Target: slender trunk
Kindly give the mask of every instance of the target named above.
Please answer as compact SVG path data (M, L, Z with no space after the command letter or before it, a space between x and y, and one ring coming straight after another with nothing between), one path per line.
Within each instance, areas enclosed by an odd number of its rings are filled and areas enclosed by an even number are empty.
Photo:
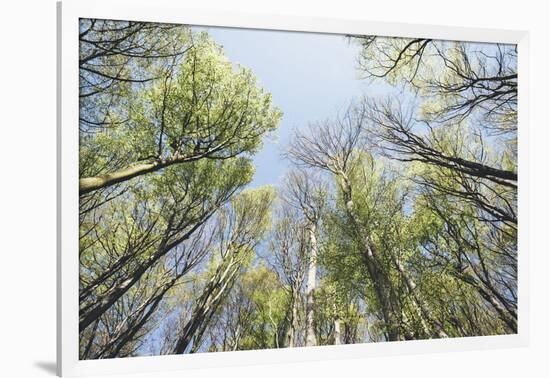
M199 329L204 323L209 321L213 313L212 309L216 307L216 301L212 297L214 296L219 297L212 292L206 293L206 298L203 298L204 302L195 309L192 314L190 320L186 323L174 348L173 353L177 354L181 354L185 352ZM193 344L197 344L197 338ZM192 345L194 346L196 349L196 345Z
M157 160L153 160L149 162L133 165L114 172L109 173L92 177L81 178L79 181L79 194L81 195L89 193L99 189L105 188L131 179L135 177L156 171L178 162L175 160L167 161Z
M287 346L291 348L295 347L296 343L296 332L298 325L298 292L293 290L291 301L291 317L288 335L287 336Z
M226 257L229 260L222 262L222 266L219 266L211 280L207 284L197 302L190 319L186 322L173 350L174 354L183 354L194 339L197 344L211 318L224 298L225 294L233 284L236 275L242 263L241 256L235 255L235 251L227 251ZM193 346L195 352L197 346Z
M501 304L496 297L482 287L478 285L476 287L479 293L486 301L490 303L497 312L501 320L515 333L517 333L517 318L510 314Z
M476 279L467 273L455 273L455 276L464 282L468 283L476 289L482 298L492 305L492 306L496 311L502 321L515 333L517 333L517 317L514 312L508 311L501 303L496 296L493 295L490 290L485 289Z
M176 153L172 156L165 159L161 158L152 159L148 161L135 164L121 169L117 171L92 177L81 178L79 181L79 194L83 195L99 189L105 188L131 179L135 177L157 171L168 167L172 165L195 161L204 158L214 158L215 153L226 147L230 140L225 140L205 151L192 153L188 155L184 155L180 153ZM231 155L236 157L236 153Z
M334 341L333 342L334 345L340 345L341 343L341 324L340 317L338 309L337 300L337 293L335 292L333 297L332 298L332 313L334 318L333 321L333 325L334 329L333 334Z
M112 351L108 353L105 357L109 358L113 358L118 357L120 352L123 348L126 345L133 340L136 335L142 328L147 322L155 312L167 291L174 286L178 279L174 279L162 290L160 294L153 298L150 307L143 316L137 323L132 325L126 332L113 341L105 351L116 345ZM144 306L143 310L146 308Z
M428 336L436 335L440 338L447 338L448 336L444 331L441 323L434 318L428 305L416 290L416 284L407 272L399 259L395 255L393 259L399 273L405 282L409 293L413 296L413 301L418 313L424 333ZM432 332L431 328L436 328Z
M111 266L107 269L80 291L79 296L79 301L82 302L86 300L90 296L103 284L110 278L125 267L130 260L135 259L137 255L144 253L147 249L152 247L156 242L163 241L156 239L146 243L141 244L138 248L134 248L130 253L126 253L121 257Z
M510 302L505 298L502 295L494 286L491 281L490 275L483 266L484 274L479 273L475 266L471 266L474 273L479 279L483 285L495 300L499 302L503 309L507 312L509 316L513 318L517 318L517 312L515 307L511 306ZM483 261L481 257L480 256L480 261Z
M238 350L239 347L241 334L242 328L240 323L238 323L237 326L237 328L235 332L235 336L231 347L231 351L235 351ZM227 350L224 347L223 351Z
M164 159L159 158L135 164L110 173L99 175L92 177L87 177L79 179L79 194L82 195L126 181L136 177L160 170L168 167L177 164L195 161L208 156L217 151L222 146L219 146L207 152L192 154L187 156L177 154L171 157Z
M155 259L142 266L137 270L133 274L131 277L114 287L94 305L80 310L79 332L83 331L92 323L100 317L121 297L136 283L146 270L158 260L156 257Z
M93 345L94 339L95 341L97 329L99 324L99 320L96 320L92 329L87 343L83 353L81 355L81 359L86 360L84 359L88 359L89 354ZM82 337L80 340L83 341Z
M207 215L203 221L199 222L183 235L179 238L169 243L168 242L168 232L159 245L157 252L142 263L132 272L127 275L130 277L112 288L106 293L91 304L80 308L79 315L79 332L81 332L101 316L120 298L139 280L146 271L154 265L173 248L189 238L211 215ZM187 269L192 268L189 265Z
M365 230L360 225L359 218L355 211L352 199L352 187L347 175L343 172L338 173L347 215L353 226L358 237L363 240L363 256L369 275L374 287L376 296L382 315L385 324L387 340L392 341L396 341L400 339L400 327L397 314L399 314L399 306L395 298L393 286L389 277L377 255L377 252L369 235L365 235Z
M310 249L308 273L308 277L306 291L306 346L316 346L316 340L313 323L314 321L314 294L316 287L316 282L317 260L318 249L316 235L316 226L313 222L308 226Z
M365 240L366 247L363 255L368 272L373 284L378 302L380 306L385 325L387 341L396 341L401 340L400 323L398 315L400 312L400 307L395 296L393 287L390 278L377 257L376 249L373 246L368 236Z
M336 315L334 321L334 345L340 345L341 343L341 323L340 319L338 315Z

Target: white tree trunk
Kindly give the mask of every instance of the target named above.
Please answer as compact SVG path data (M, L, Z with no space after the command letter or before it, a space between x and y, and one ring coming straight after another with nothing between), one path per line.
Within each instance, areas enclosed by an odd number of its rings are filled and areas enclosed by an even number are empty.
M340 345L341 343L341 322L339 317L337 315L334 320L334 345Z
M314 293L316 286L317 257L318 249L316 235L316 224L310 224L309 227L310 255L308 271L308 277L306 291L306 346L316 346L316 339L313 325L314 315L313 308L314 310Z
M291 315L292 317L290 327L288 334L288 340L287 344L289 348L291 348L295 347L296 343L296 331L298 327L298 301L297 294L293 292L292 297L292 302L291 307L292 305Z

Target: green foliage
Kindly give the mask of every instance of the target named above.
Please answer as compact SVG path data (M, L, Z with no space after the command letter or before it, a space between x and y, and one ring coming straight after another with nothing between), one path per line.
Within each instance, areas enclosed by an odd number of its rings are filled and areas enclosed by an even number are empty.
M274 272L264 266L260 265L243 277L242 284L250 297L253 308L253 314L247 326L248 330L243 336L239 348L243 350L252 349L261 349L281 347L284 341L279 339L280 335L280 329L283 325L286 319L286 311L288 298L286 292L279 282Z
M250 70L240 66L235 66L224 56L222 48L205 33L193 35L192 45L185 55L157 80L145 87L137 87L125 95L125 104L120 116L126 121L116 126L105 127L90 133L81 133L81 178L111 170L154 157L168 159L189 156L207 156L211 158L225 158L244 153L253 154L261 147L263 135L276 129L282 113L272 105L271 96L258 87L256 79Z
M262 138L276 129L282 115L250 70L230 62L209 35L178 26L83 20L82 26L80 179L105 179L107 183L80 195L80 354L83 358L261 349L311 345L313 332L317 345L501 334L517 332L517 217L516 54L511 46L478 47L462 43L392 38L358 37L363 47L359 65L366 77L402 87L416 98L411 109L392 101L367 100L349 109L345 116L296 134L288 155L297 167L283 179L284 190L271 187L247 188L255 175L252 156L262 148ZM134 168L139 172L119 179L111 179ZM103 71L92 73L94 62L104 65ZM113 75L109 83L100 80Z

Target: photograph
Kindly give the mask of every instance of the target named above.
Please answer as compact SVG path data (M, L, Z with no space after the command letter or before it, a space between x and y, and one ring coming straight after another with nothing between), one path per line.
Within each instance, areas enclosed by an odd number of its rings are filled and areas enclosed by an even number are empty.
M459 338L518 334L518 46L514 44L373 35L341 34L81 18L78 27L78 210L78 359L83 360L327 346ZM69 125L76 135L77 120Z

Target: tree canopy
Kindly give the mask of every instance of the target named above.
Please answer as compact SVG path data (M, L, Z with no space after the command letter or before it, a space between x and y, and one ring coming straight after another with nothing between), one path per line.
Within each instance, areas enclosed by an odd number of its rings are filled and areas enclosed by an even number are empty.
M255 155L262 150L264 138L279 127L283 114L251 70L229 60L209 33L189 26L85 19L80 22L80 249L79 301L80 359L93 359L148 355L193 353L509 334L518 331L517 265L518 191L517 146L517 52L515 46L372 36L346 36L357 49L357 73L367 85L364 96L349 98L349 106L331 117L297 126L281 149L288 168L274 185L254 186ZM401 96L382 96L373 86L397 87Z

